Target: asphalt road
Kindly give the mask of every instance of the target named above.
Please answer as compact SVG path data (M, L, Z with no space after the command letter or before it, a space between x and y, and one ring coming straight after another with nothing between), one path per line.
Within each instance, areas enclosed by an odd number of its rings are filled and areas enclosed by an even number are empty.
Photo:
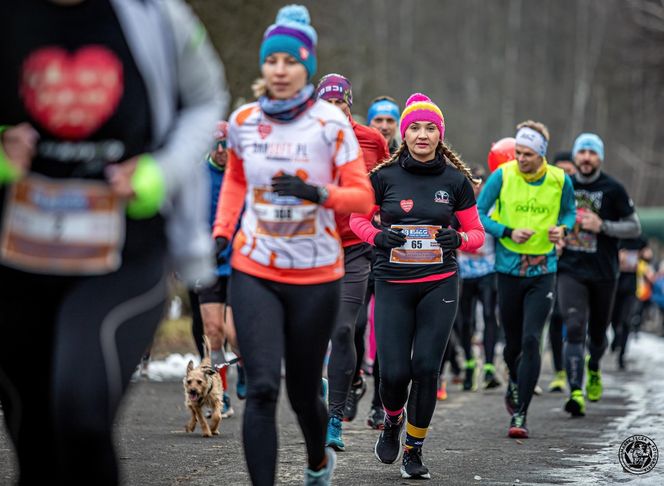
M439 402L425 446L425 461L432 473L430 484L462 485L477 484L503 485L526 484L664 484L664 459L647 475L637 476L623 471L618 460L618 449L622 440L633 434L646 434L664 448L664 393L664 340L657 338L655 350L663 351L654 359L636 351L636 358L627 372L616 371L611 358L604 360L605 394L600 402L589 404L586 418L572 419L562 411L563 395L547 393L534 398L529 415L530 439L517 441L506 437L509 418L504 408L502 396L504 387L494 391L462 392L451 386L448 400ZM202 438L198 431L189 435L183 431L187 416L180 382L140 382L133 385L118 420L116 438L119 460L125 485L206 485L249 484L241 442L242 403L233 396L235 416L223 421L220 435L209 439ZM377 434L364 424L370 401L367 395L362 401L358 418L343 428L347 451L339 454L334 484L345 485L396 485L422 483L400 479L398 464L386 465L379 463L372 453ZM304 465L304 443L295 419L282 395L279 408L280 442L278 475L280 485L301 484ZM12 450L6 435L3 422L0 426L0 484L14 484L18 474ZM548 366L549 360L545 358L545 369L539 383L545 387L551 376Z

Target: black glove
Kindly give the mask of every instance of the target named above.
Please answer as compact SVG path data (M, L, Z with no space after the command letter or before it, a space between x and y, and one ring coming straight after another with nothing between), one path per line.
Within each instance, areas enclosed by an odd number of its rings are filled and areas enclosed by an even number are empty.
M226 255L222 255L224 251L229 245L229 240L224 237L215 237L215 253L216 261L218 265L223 265L227 263Z
M457 249L461 245L462 241L460 234L455 230L451 228L441 228L436 234L436 241L442 249Z
M319 203L320 197L317 186L308 184L298 177L293 175L283 174L272 179L272 190L281 196L294 196L302 199L311 201L315 203Z
M374 239L374 243L376 247L388 250L398 247L402 246L406 242L406 238L401 231L397 231L390 228L383 228L380 233L377 234Z

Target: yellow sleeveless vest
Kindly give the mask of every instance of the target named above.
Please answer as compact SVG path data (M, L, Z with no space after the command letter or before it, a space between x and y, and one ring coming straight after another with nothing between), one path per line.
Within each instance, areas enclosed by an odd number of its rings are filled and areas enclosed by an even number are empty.
M548 254L555 246L548 240L548 231L551 226L557 226L565 175L562 169L549 165L543 181L540 185L532 185L526 182L520 174L516 159L501 166L503 178L501 191L498 200L495 220L500 223L510 228L527 228L535 231L534 235L526 242L522 244L515 243L511 238L505 237L499 240L501 244L509 250L518 254L539 255Z

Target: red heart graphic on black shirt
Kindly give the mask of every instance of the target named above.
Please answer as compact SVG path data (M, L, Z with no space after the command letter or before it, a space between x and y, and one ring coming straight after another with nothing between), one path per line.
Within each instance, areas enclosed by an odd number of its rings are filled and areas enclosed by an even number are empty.
M401 208L406 212L410 212L414 205L414 203L412 199L407 199L409 200L401 200L400 203Z
M123 65L115 54L106 47L95 45L82 48L72 54L60 47L44 47L30 54L23 64L20 92L28 113L51 133L66 139L83 139L99 128L114 112L123 94Z

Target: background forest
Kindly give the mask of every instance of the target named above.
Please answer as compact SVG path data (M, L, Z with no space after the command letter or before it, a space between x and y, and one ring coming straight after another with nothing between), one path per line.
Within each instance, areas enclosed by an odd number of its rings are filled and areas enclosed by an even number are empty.
M606 147L605 170L621 180L639 206L664 206L664 169L661 161L664 145L664 0L357 0L319 1L301 0L308 7L319 38L317 80L329 71L344 74L352 81L354 96L353 112L363 118L371 98L388 93L402 104L410 93L419 90L429 95L442 109L446 119L446 138L470 164L484 165L491 142L514 133L515 124L527 118L544 122L551 129L550 158L558 150L569 150L576 135L582 131L595 131L603 137ZM251 98L250 84L258 75L258 51L262 35L280 7L293 2L260 0L188 0L205 24L225 66L234 106Z

